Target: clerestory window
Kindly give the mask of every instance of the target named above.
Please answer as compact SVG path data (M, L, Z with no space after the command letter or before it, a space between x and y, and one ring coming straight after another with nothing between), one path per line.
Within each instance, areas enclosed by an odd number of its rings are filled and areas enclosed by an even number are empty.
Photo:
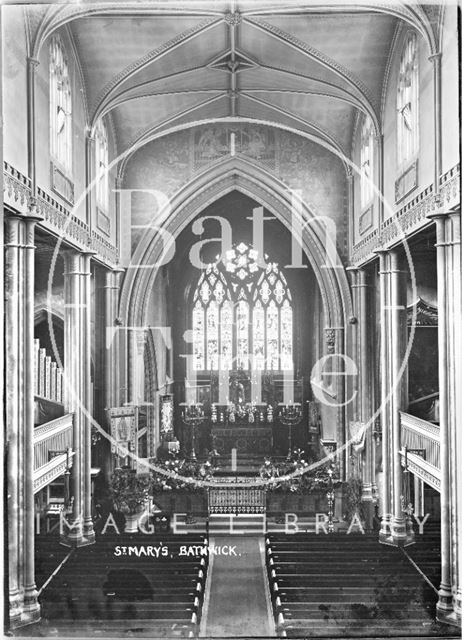
M408 35L401 57L399 72L397 94L397 160L399 169L405 169L415 157L419 149L418 118L419 105L418 94L419 90L418 81L418 50L416 33Z
M72 173L72 98L71 85L68 62L62 42L58 35L53 35L50 44L50 149L53 159L57 161L68 175Z

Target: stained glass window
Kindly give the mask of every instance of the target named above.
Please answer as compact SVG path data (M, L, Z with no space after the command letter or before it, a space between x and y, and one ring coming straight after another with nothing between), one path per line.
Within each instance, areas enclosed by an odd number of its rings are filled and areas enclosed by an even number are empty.
M195 370L228 370L232 369L293 370L293 318L292 299L287 282L277 263L268 262L265 268L260 267L257 250L242 242L226 253L224 259L208 265L201 275L194 294L192 315L194 366Z
M374 135L372 121L369 116L364 120L361 135L361 191L361 208L364 208L370 204L373 197L373 147Z
M68 62L62 42L58 35L54 35L50 42L50 56L49 60L50 84L50 150L52 156L69 175L72 171L72 104L71 83Z
M109 203L109 187L108 164L108 139L106 126L101 118L96 126L95 137L95 149L96 189L96 201L99 208L106 212L108 211Z
M401 58L398 81L397 100L397 153L398 167L403 170L414 158L418 151L419 141L418 129L419 125L418 118L419 103L418 98L418 51L416 34L412 33L407 37Z

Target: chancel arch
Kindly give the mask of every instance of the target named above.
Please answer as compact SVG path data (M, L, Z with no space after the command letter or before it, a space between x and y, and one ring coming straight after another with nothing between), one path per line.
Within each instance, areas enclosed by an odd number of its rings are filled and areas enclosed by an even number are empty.
M169 213L162 228L175 238L175 253L173 261L178 260L179 247L178 240L194 220L203 216L208 207L218 206L220 200L235 193L252 200L255 207L263 206L267 216L274 218L277 224L289 235L292 229L293 195L287 187L267 172L241 159L233 159L225 161L205 172L182 189L172 198ZM305 226L302 236L302 247L304 259L304 269L290 269L292 259L290 242L288 254L280 264L284 267L288 282L293 273L309 269L318 292L320 321L318 338L310 356L304 363L304 378L309 381L312 368L317 359L337 352L348 353L350 346L350 326L348 322L353 315L349 287L339 255L333 269L326 262L326 225L321 217ZM153 324L150 292L158 288L159 278L164 278L170 264L157 268L151 268L165 253L165 234L159 234L156 227L151 229L147 226L134 253L131 264L127 271L121 295L120 318L127 327L145 327ZM342 399L345 395L345 379L338 375L336 380L330 379L337 405L321 407L327 431L327 438L341 443L345 441L345 427L351 407L342 403ZM192 290L199 276L188 262L188 251L184 251L180 263L194 284L184 284ZM298 203L305 220L313 220L315 216L304 203ZM266 234L272 222L265 222L264 233ZM189 299L183 299L183 306L187 309ZM182 331L193 328L183 323ZM300 297L306 297L306 292L300 289ZM201 241L197 235L190 242ZM342 238L336 238L337 244L341 246ZM235 238L237 244L241 238L238 233ZM178 332L176 344L183 334ZM185 375L185 370L181 369L180 378ZM295 307L297 301L292 290ZM162 212L155 220L162 219ZM126 376L133 376L129 369ZM251 206L248 211L249 217L252 212ZM182 387L179 394L186 393ZM332 361L328 366L336 366Z

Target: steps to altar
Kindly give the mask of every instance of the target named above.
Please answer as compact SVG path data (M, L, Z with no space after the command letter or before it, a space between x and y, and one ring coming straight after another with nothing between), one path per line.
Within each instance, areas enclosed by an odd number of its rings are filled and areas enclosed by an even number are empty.
M228 536L232 535L249 536L261 536L265 533L266 525L266 521L265 514L256 513L252 514L243 513L237 514L227 513L229 514L210 514L209 519L209 534L215 536L225 535Z

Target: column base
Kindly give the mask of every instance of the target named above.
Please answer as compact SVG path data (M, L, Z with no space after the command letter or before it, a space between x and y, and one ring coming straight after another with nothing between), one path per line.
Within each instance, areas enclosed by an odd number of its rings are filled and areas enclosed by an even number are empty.
M387 537L379 535L379 541L385 544L397 547L404 547L415 543L415 535L412 527L407 524L404 518L393 518L389 524L390 532Z
M373 526L374 510L375 502L374 504L372 493L372 489L371 485L367 485L369 486L364 490L361 498L363 510L364 518L367 530L372 530Z
M24 598L23 615L24 620L24 624L30 624L38 621L41 617L41 609L40 605L38 601L38 593L34 585L32 588L27 588L25 592Z
M83 535L74 536L68 535L60 535L60 544L67 547L72 548L78 548L91 545L95 543L95 536L93 531L93 535L88 538Z
M89 522L85 522L84 525L83 537L88 541L88 544L93 544L95 541L95 532L93 526L93 522L90 520Z
M10 602L9 621L9 628L13 630L28 625L38 622L41 618L41 608L37 599L38 595L34 588L34 594L29 595L19 602L17 600L14 602Z
M451 589L449 585L442 583L440 586L438 593L438 601L436 607L437 614L438 620L440 615L443 618L448 616L453 613L453 599Z
M9 600L9 626L13 629L21 626L21 622L23 614L23 599L20 593L16 592L17 593L10 593Z
M388 544L388 541L391 536L391 528L390 517L387 515L383 515L381 521L381 528L379 532L379 542L384 544Z
M440 608L440 603L438 602L436 606L436 618L438 622L456 627L460 630L462 621L460 612L456 612L451 609Z

